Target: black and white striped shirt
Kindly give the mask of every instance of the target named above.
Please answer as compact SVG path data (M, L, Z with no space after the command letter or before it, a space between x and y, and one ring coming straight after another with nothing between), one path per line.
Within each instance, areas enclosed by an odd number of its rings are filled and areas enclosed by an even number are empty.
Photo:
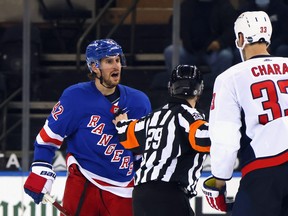
M197 194L195 190L198 179L200 178L203 162L210 150L210 139L208 135L208 124L200 113L196 109L191 107L186 100L172 98L171 101L160 109L156 110L147 116L137 120L119 121L116 128L117 128L121 144L127 149L129 149L135 153L142 155L142 161L140 167L137 171L135 184L137 185L155 180L169 182L175 182L181 185L187 189L191 196L196 196Z

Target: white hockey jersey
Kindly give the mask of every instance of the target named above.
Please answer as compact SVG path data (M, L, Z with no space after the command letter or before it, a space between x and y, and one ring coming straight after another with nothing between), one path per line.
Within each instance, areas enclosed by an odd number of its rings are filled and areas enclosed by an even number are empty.
M288 141L287 143L288 130L288 58L265 56L258 56L240 63L228 69L217 77L214 87L209 117L209 131L212 143L211 148L211 166L212 174L217 178L227 180L232 177L234 165L237 157L239 156L242 176L253 170L266 167L275 166L288 161Z

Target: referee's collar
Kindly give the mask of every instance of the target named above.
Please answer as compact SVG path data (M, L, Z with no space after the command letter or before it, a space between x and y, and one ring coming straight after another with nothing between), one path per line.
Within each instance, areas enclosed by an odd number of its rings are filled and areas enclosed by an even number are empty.
M168 99L168 103L172 104L173 103L180 104L184 104L190 107L191 107L191 106L186 99L182 99L174 97L169 97Z

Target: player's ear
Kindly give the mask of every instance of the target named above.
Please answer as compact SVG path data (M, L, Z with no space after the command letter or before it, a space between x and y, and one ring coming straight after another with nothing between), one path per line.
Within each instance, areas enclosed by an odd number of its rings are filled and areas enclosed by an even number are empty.
M241 47L243 46L244 41L244 37L242 33L239 33L238 36L238 46Z
M93 73L98 74L96 73L100 73L100 72L99 68L97 68L95 63L94 62L91 66L91 70L92 68Z

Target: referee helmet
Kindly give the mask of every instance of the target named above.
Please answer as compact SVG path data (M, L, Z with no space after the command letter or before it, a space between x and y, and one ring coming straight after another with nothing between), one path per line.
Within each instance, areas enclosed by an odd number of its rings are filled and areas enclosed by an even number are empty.
M168 84L168 88L169 90L170 96L175 97L181 97L188 98L196 96L200 96L202 94L204 87L202 75L200 71L196 66L192 65L177 65L172 72L170 80Z

